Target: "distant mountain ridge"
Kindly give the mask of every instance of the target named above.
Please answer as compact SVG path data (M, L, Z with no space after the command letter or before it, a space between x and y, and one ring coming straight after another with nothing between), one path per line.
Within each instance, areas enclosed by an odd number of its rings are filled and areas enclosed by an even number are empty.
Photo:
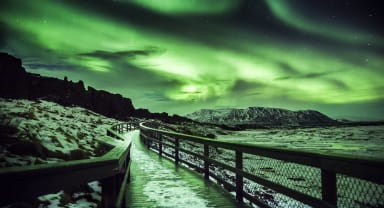
M232 108L222 109L203 109L186 115L186 117L199 122L216 124L220 125L237 126L248 126L252 127L259 126L317 126L335 124L337 123L337 121L315 110L304 110L294 111L278 108L256 107L249 107L245 109L236 109Z

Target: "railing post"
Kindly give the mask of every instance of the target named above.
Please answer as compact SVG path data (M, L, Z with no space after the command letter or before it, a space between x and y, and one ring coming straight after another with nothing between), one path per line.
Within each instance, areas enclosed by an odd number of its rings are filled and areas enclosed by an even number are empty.
M204 176L207 181L209 178L209 165L210 165L208 160L209 156L209 146L208 144L204 144Z
M337 183L336 174L335 172L322 169L321 168L321 172L322 192L322 199L332 205L337 205Z
M241 202L242 204L243 200L243 178L241 174L237 173L236 174L236 197L237 201ZM243 167L242 152L236 151L236 169L242 171Z
M162 134L159 134L158 139L159 147L159 151L158 149L159 153L159 156L162 156Z
M149 134L150 138L146 139L147 148L150 149L150 144L151 140L149 139L153 139L154 132L153 134L153 132L149 132Z
M110 176L112 177L105 178L101 180L102 192L102 207L113 207L116 201L118 192L118 177L116 176Z
M175 138L175 163L178 164L179 162L179 138Z

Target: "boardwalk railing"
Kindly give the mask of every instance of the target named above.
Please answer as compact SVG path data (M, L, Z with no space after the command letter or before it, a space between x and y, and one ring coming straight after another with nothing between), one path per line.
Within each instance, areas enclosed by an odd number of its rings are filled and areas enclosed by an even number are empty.
M148 147L156 151L161 155L172 159L176 163L186 165L204 174L205 178L215 181L231 192L235 192L236 198L240 203L244 200L262 207L306 207L310 206L317 207L384 207L384 159L371 159L357 158L352 156L325 154L275 148L246 144L231 143L156 129L156 125L149 123L140 123L141 138Z
M29 203L35 200L38 196L63 190L67 190L94 180L100 180L102 187L102 207L121 207L125 190L126 184L129 179L130 157L130 152L132 141L123 138L120 134L131 130L135 127L128 123L122 123L113 126L107 130L108 137L97 138L98 141L113 148L103 156L90 159L68 161L50 164L43 164L28 166L0 168L0 206L17 202Z

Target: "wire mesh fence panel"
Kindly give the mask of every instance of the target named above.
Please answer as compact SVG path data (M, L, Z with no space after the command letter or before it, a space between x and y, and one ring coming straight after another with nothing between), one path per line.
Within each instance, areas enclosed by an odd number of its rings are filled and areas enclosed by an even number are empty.
M226 190L230 192L234 192L235 191L236 181L236 174L232 172L217 164L210 164L209 169L210 174L220 178L218 179L222 181L217 181L219 184L223 186ZM235 167L235 152L232 150L227 150L223 148L221 148L209 146L209 158L210 158L226 165L233 167Z
M163 145L162 148L162 150L163 154L164 154L168 157L174 158L175 152L175 151L174 147L170 147L170 146Z
M222 148L215 147L209 146L209 157L217 161L233 167L235 167L235 153L233 150L229 150Z
M156 140L151 140L150 142L149 140L149 145L151 149L158 150L159 150L159 142Z
M210 164L209 170L210 174L216 175L218 177L222 180L229 184L233 186L236 186L236 174L219 166ZM221 185L225 187L224 188L231 192L235 190L234 189L233 187L229 187L224 184L220 182L217 182Z
M342 174L337 174L337 181L338 207L384 207L384 185L373 183L369 181L352 177L347 176Z
M300 192L321 199L321 169L313 167L284 161L265 157L248 154L244 154L243 160L244 170L249 173L270 181Z
M163 135L162 138L162 143L167 145L168 146L174 146L175 144L175 138L169 136Z
M252 196L257 200L271 207L282 208L288 207L303 208L307 208L312 207L292 198L275 191L269 188L259 184L251 180L245 178L244 181L244 191Z
M180 144L179 142L180 148L181 148L185 150L190 151L199 155L201 155L200 157L194 154L190 154L189 152L182 151L182 149L179 153L180 155L180 159L182 159L200 168L204 168L204 161L202 157L204 154L204 148L203 144L190 142L191 141L180 140Z
M180 140L180 147L187 150L191 151L197 154L202 155L204 154L204 145L200 143L188 141L186 140Z
M190 164L184 164L188 166L189 166L199 172L203 172L201 171L204 167L204 160L201 158L194 155L189 154L185 152L179 152L180 156L179 154L180 159L181 159L187 162L188 163L192 164L192 166L188 165ZM192 167L195 166L199 168Z

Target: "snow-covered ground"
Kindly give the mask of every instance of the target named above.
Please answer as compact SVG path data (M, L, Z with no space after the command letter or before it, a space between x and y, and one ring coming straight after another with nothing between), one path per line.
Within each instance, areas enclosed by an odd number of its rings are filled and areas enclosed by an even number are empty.
M247 131L235 131L231 132L227 131L228 135L217 135L216 139L223 141L227 141L243 143L248 143L260 145L309 151L326 152L348 154L356 156L384 158L384 126L366 126L344 127L301 128L289 129L262 129Z
M42 100L34 100L4 99L0 98L0 132L2 139L0 146L0 167L31 165L44 163L48 163L71 160L91 158L103 154L103 148L101 148L95 138L106 134L106 128L120 121L105 117L83 108L77 107L65 107L55 103Z
M19 166L58 162L69 160L84 159L100 156L105 153L106 149L97 142L95 138L106 135L106 129L120 121L105 117L83 108L77 107L65 107L55 103L42 100L0 99L0 135L2 139L0 142L0 167ZM70 193L62 191L38 197L38 207L97 207L101 200L101 187L98 181L93 181L78 188Z
M38 197L40 204L37 206L40 208L58 208L62 207L71 208L94 208L99 207L98 205L101 201L101 184L97 181L93 181L84 186L80 188L76 191L71 194L61 191L57 193L49 194Z

